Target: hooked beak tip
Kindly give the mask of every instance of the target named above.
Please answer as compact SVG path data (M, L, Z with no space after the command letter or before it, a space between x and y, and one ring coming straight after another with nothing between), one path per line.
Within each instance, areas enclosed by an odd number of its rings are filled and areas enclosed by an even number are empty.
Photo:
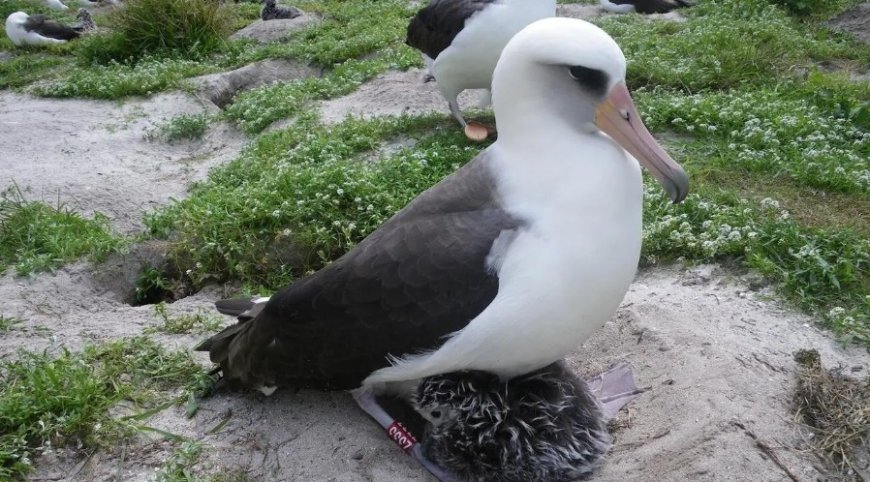
M678 204L684 200L687 196L689 191L689 180L687 174L682 169L670 176L668 185L666 189L669 196L674 204Z

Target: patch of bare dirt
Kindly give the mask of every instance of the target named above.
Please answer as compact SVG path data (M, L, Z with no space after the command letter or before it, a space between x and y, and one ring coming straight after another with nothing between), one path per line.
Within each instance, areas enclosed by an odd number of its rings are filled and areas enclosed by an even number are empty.
M368 119L380 116L419 115L434 112L449 114L449 109L435 82L423 82L425 71L420 69L411 69L405 72L397 71L387 72L364 84L351 94L322 102L320 106L321 120L326 123L337 123L350 116ZM470 111L478 104L477 100L486 91L480 90L467 90L460 95L458 101L467 117L472 118Z
M865 2L846 11L828 21L828 25L834 30L847 32L852 34L858 39L866 43L870 43L870 2Z
M190 182L206 178L208 169L236 158L246 138L224 122L211 127L201 141L170 143L148 140L147 133L160 123L179 115L217 112L216 106L184 93L161 94L147 99L134 99L123 102L39 98L4 91L0 96L0 184L4 188L15 182L30 200L59 201L74 210L90 216L95 210L108 216L113 227L124 234L142 229L141 214L185 195Z

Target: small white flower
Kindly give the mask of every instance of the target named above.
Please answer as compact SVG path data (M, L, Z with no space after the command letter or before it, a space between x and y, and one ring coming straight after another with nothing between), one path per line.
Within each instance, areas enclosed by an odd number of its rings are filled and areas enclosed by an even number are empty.
M828 317L833 318L839 317L841 315L845 313L845 309L841 307L838 306L833 308L828 312Z
M780 206L778 201L775 200L771 198L767 197L768 198L764 198L761 202L761 207L764 209L779 209Z

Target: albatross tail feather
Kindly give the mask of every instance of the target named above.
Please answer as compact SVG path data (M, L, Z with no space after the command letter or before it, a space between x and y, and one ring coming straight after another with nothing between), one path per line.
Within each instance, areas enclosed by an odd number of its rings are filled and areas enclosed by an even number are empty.
M228 299L215 301L215 307L222 314L238 317L239 322L222 330L197 346L195 351L209 351L212 362L220 364L226 376L226 366L229 358L231 344L235 338L250 328L250 321L260 313L269 299L268 297L256 297L252 298Z
M255 305L254 301L250 299L227 299L223 300L219 300L215 302L215 306L218 311L223 314L233 316L238 316L250 309Z
M195 347L195 351L208 351L212 362L221 365L222 370L229 357L231 343L237 336L248 328L249 323L246 321L228 327L204 341Z

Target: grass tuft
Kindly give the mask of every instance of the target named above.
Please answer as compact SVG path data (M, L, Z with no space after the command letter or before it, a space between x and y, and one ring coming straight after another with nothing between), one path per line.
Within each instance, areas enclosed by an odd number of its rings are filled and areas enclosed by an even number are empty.
M109 444L123 434L135 429L135 418L111 418L108 411L124 399L138 406L152 407L166 399L166 394L187 386L184 391L196 389L207 374L186 352L170 352L147 338L139 337L86 347L82 352L75 353L65 350L57 356L42 353L20 352L17 360L0 360L0 478L12 478L25 476L32 469L32 456L51 446L78 446L91 447ZM187 397L182 394L178 399L183 400Z
M159 269L152 267L147 267L142 272L135 282L134 301L134 305L142 305L160 302L172 298L172 281Z
M162 319L163 324L155 329L156 331L168 334L188 334L195 333L199 334L216 332L222 325L222 320L219 316L201 312L196 314L171 317L166 311L166 305L161 302L154 306L155 314Z
M177 56L184 58L200 58L223 47L230 30L231 17L219 2L208 0L126 0L123 8L114 10L110 18L112 33L95 38L88 48L79 51L87 63L99 63L136 61L146 55Z
M167 122L159 126L156 130L155 134L169 142L183 140L197 140L202 138L207 130L212 117L207 114L184 114L172 118Z
M28 275L34 272L54 269L65 262L74 260L84 256L91 256L98 259L125 246L125 241L110 232L107 217L97 213L93 219L86 219L62 206L52 207L39 202L24 200L20 192L15 191L12 196L0 199L0 273L10 267L14 267L18 275Z
M195 441L184 441L181 445L161 466L157 471L155 481L158 482L193 482L201 480L195 477L191 471L192 465L196 463L202 451L202 444Z
M14 326L21 324L23 321L20 319L3 315L0 315L0 333L4 333L10 331L16 327Z

